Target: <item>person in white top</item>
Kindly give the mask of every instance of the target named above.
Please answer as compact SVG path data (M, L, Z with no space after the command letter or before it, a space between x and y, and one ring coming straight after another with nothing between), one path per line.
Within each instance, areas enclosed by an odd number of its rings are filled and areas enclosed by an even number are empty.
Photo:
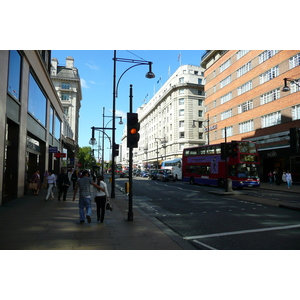
M48 185L48 189L47 194L45 200L46 202L48 199L51 193L51 200L55 199L54 198L53 189L54 186L56 186L56 180L55 176L52 171L49 171L48 174L49 174L47 178Z
M105 214L105 209L106 201L109 201L109 196L106 183L104 182L104 178L101 174L97 179L97 185L105 189L105 191L99 190L95 187L94 188L94 193L95 199L94 197L97 207L97 221L103 223ZM100 213L100 209L101 211L101 216Z
M286 180L288 188L290 188L292 184L292 177L290 171L289 173L289 169L286 173Z

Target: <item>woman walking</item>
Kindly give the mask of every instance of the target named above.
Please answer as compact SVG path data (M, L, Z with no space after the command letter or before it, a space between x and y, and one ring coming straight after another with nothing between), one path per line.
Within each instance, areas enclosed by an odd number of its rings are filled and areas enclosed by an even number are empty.
M290 171L289 173L289 169L286 173L286 180L288 188L290 188L292 184L292 177Z
M109 200L109 196L106 183L104 182L104 178L101 174L97 179L97 185L105 189L105 191L99 190L95 187L94 188L95 201L97 206L97 221L103 223L105 214L105 208L106 200L110 201ZM101 209L101 213L100 215L100 211Z
M33 174L31 178L31 182L34 183L36 183L36 189L34 189L34 195L38 195L39 194L40 186L40 173L39 175L40 171L38 170L34 173Z
M45 201L47 201L51 193L51 200L53 200L54 199L53 188L54 187L56 186L56 181L55 176L52 171L49 171L48 174L47 179L48 187L48 191L46 196Z

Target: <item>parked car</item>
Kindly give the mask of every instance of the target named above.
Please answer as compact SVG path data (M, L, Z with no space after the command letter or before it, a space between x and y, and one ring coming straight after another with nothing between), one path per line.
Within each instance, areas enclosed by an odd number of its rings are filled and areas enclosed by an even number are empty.
M157 178L158 170L150 170L149 174L148 175L148 179L152 180L156 180Z
M164 181L175 181L175 178L171 170L167 169L162 169L164 170L159 170L158 174L157 175L157 180Z
M140 170L136 170L134 173L135 176L140 176L141 172Z
M129 178L129 170L126 170L120 173L120 178Z
M142 177L148 177L149 172L147 171L142 171L140 175Z

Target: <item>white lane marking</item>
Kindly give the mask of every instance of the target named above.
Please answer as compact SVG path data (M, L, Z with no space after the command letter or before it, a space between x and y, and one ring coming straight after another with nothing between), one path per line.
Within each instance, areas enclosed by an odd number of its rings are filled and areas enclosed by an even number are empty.
M216 237L232 235L244 234L248 233L261 232L278 230L282 230L294 228L298 228L300 227L300 223L296 225L281 226L269 228L254 229L252 230L246 230L240 231L228 232L212 234L195 236L188 236L183 238L187 240L196 239L201 239L205 238Z
M196 240L193 240L193 242L201 245L211 250L219 250L208 245L203 243Z

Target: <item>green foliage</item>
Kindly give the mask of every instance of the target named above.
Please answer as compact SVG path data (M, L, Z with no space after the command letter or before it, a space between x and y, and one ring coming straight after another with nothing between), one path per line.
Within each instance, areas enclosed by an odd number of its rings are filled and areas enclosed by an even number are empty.
M79 163L83 164L82 165L82 169L92 169L93 166L96 165L96 161L92 154L92 148L90 147L81 147L79 148L78 159Z

